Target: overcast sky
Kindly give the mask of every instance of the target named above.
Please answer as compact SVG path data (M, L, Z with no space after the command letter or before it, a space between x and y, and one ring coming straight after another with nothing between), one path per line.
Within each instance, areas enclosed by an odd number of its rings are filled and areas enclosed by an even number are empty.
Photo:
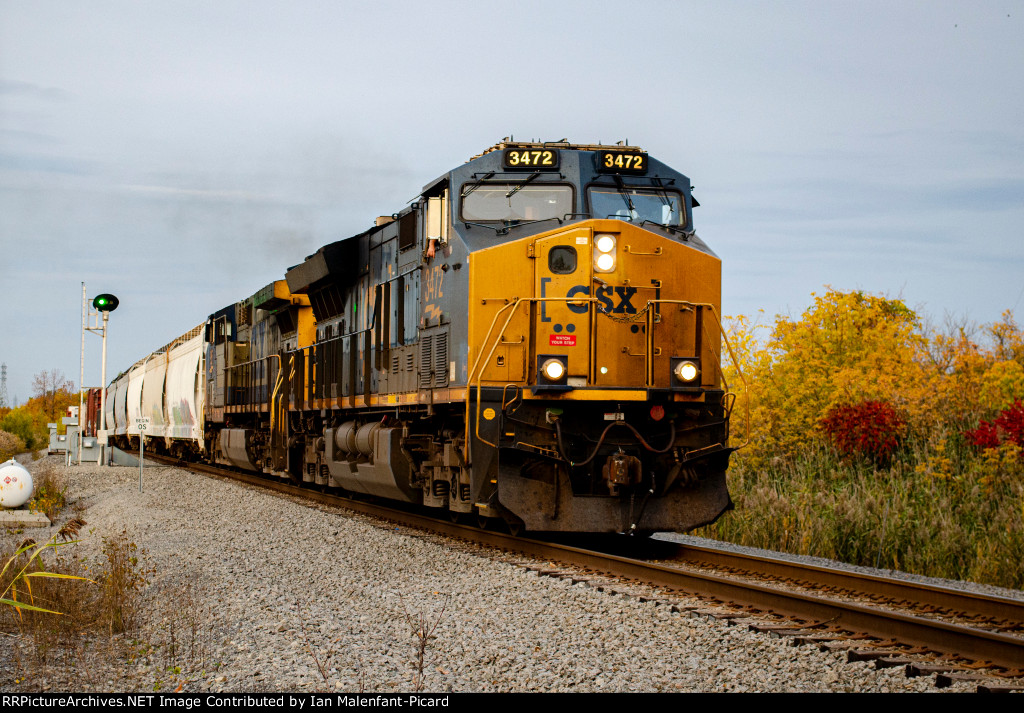
M701 205L695 212L696 231L722 257L724 313L800 314L823 285L898 296L939 322L949 312L985 323L1024 305L1024 2L597 2L322 2L241 0L140 2L0 1L0 271L5 308L0 312L0 360L8 365L8 396L23 403L31 394L32 374L55 367L78 383L82 280L90 293L115 292L122 302L110 321L107 381L139 358L274 279L322 245L366 229L377 215L398 211L426 183L504 137L583 142L629 140L690 177ZM100 339L87 334L86 384L100 382Z

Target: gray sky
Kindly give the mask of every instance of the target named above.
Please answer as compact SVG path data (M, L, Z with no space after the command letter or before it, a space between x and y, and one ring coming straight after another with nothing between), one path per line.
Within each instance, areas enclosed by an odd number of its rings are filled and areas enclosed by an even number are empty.
M722 257L724 313L800 313L824 284L898 296L938 321L948 312L986 323L1024 304L1024 2L960 2L397 2L322 2L242 0L142 2L0 1L0 265L7 307L0 312L0 360L8 364L8 396L28 399L33 373L56 367L78 383L81 291L117 293L122 305L111 317L107 379L222 307L254 292L324 244L361 231L378 215L396 212L430 180L502 138L614 142L626 138L691 177L698 200L697 232ZM86 335L86 384L99 383L99 337Z

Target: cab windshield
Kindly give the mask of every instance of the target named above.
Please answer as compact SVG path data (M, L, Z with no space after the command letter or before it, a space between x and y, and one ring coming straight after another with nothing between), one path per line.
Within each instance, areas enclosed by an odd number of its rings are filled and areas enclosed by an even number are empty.
M566 185L527 185L512 183L487 183L483 184L468 184L463 191L461 211L462 219L468 221L533 221L560 218L574 211L572 188Z
M652 188L642 188L631 186L613 187L595 186L589 188L587 193L592 217L597 218L613 218L637 222L648 221L670 226L685 226L685 211L681 194L676 191Z

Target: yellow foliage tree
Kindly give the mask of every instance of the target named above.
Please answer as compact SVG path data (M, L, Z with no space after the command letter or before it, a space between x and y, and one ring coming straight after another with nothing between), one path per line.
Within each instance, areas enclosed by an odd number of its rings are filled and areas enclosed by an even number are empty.
M819 421L833 406L870 400L887 401L899 409L913 426L922 416L918 395L925 391L929 374L920 361L923 340L917 315L901 301L855 291L846 293L829 288L824 294L814 296L814 303L797 321L779 315L767 341L759 351L753 344L749 320L733 320L735 342L749 346L739 352L750 391L751 419L751 455L763 457L788 456L815 439Z
M972 329L965 325L949 324L945 331L925 329L916 313L899 300L857 291L843 292L829 288L822 294L813 294L814 302L797 320L778 315L770 328L743 316L730 319L729 336L742 370L749 404L751 444L744 456L757 465L770 458L791 456L820 439L820 420L835 407L879 400L895 407L911 432L933 445L1024 396L1024 335L1009 311L981 332L990 346L984 348L971 338ZM740 378L731 364L725 370L727 381L738 391ZM746 414L742 395L736 412L741 420Z
M979 395L982 404L990 410L1000 410L1010 407L1014 401L1024 395L1024 369L1018 361L996 361L982 374Z

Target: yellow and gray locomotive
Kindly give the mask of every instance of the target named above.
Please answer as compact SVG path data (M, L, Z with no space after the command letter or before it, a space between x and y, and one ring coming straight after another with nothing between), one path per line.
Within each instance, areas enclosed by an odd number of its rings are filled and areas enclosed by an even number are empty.
M721 371L720 261L693 231L690 180L636 147L503 141L425 186L412 204L360 234L325 246L254 295L209 316L203 336L201 427L191 447L211 460L266 474L492 520L533 531L614 532L685 531L712 521L732 505L726 487L731 402Z

